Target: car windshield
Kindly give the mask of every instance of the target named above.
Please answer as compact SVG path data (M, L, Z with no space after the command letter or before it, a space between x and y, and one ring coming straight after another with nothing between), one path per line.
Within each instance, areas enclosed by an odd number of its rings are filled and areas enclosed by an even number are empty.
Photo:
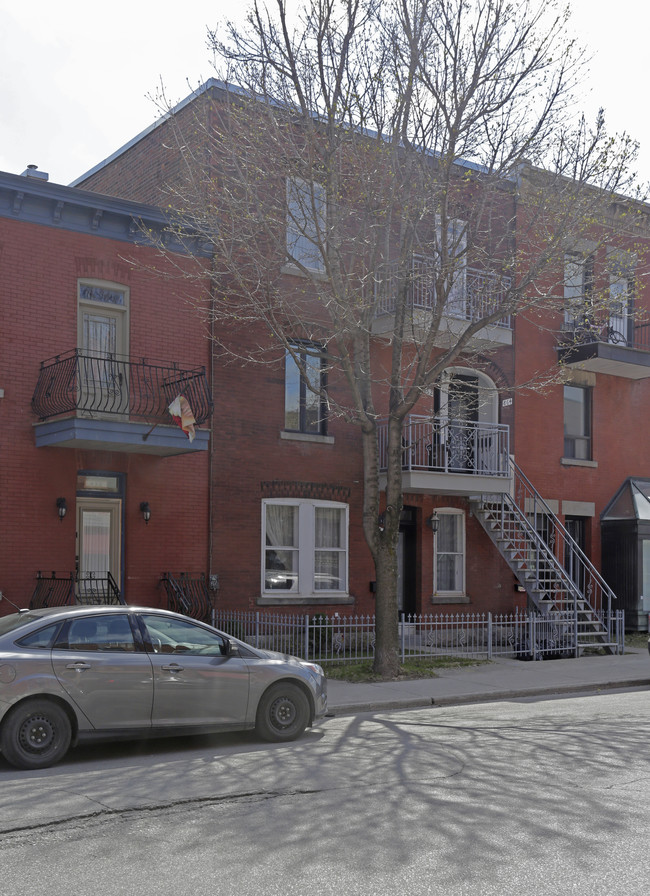
M0 618L0 636L38 620L44 617L40 612L31 612L17 613L8 615Z

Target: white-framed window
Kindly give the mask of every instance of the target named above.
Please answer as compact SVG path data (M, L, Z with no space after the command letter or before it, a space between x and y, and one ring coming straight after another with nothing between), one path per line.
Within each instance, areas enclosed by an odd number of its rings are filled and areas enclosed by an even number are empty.
M318 183L305 181L297 178L287 178L286 186L287 196L287 212L286 249L289 263L316 271L324 271L322 248L325 242L326 222L326 195L324 186Z
M459 596L465 594L465 516L462 510L442 508L438 510L438 530L434 536L434 595L442 595Z
M299 499L265 499L262 503L262 591L265 595L296 597L329 593L346 594L348 577L348 505L334 502Z

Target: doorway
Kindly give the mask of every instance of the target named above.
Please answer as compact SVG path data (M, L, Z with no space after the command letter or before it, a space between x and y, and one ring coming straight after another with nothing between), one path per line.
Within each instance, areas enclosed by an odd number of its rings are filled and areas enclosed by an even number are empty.
M397 556L398 570L397 592L398 602L398 613L407 617L415 614L417 609L416 592L417 579L416 560L416 507L404 507L401 513Z
M97 498L77 497L77 571L79 597L91 597L94 590L92 578L106 579L108 572L120 589L122 577L122 498Z

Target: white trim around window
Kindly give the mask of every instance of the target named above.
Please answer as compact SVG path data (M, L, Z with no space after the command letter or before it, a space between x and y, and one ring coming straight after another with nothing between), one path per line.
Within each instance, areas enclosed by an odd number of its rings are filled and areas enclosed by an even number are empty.
M463 596L465 591L466 536L465 529L465 515L463 511L455 508L438 508L438 530L434 537L434 561L433 568L434 578L433 589L434 597L445 596Z
M284 498L262 500L261 594L265 597L290 599L321 598L329 595L342 596L348 593L348 504L334 502Z

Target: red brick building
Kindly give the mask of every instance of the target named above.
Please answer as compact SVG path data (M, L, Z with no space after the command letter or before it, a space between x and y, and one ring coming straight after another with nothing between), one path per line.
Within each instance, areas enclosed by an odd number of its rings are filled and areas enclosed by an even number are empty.
M95 595L154 605L165 600L161 585L161 573L204 573L210 564L207 544L209 443L212 404L208 378L210 346L190 306L193 291L162 263L151 237L163 233L167 222L157 209L47 182L47 176L30 167L23 176L0 174L0 264L3 274L2 303L3 330L0 467L4 513L0 541L0 586L5 598L0 612L11 612L10 603L26 607L31 599L55 601L75 591L90 599ZM166 407L179 395L188 396L198 423L193 442L174 422ZM196 266L198 259L178 254L179 267Z
M56 284L68 317L57 312L33 359L20 356L21 400L10 409L24 420L21 445L32 466L24 467L19 450L8 455L22 471L13 492L14 519L22 519L10 556L20 555L18 544L25 529L25 482L39 482L30 526L50 507L55 525L29 554L29 573L3 572L3 589L19 603L25 603L36 569L71 567L78 549L56 520L55 498L70 495L74 477L75 504L84 507L83 470L107 471L129 487L121 493L126 600L159 600L155 587L163 570L204 572L218 605L232 609L281 608L299 612L372 613L374 571L362 531L362 460L358 430L337 417L328 420L312 406L290 358L278 357L266 365L234 365L211 356L200 315L177 299L178 285L144 268L155 250L92 230L92 212L87 212L89 232L68 231L70 260L56 248L57 277L45 261L29 273ZM643 250L636 248L636 267L613 274L604 248L586 248L566 258L562 276L566 299L597 279L619 299L616 313L596 325L551 312L545 318L507 317L479 334L471 363L459 360L420 403L405 429L403 460L404 507L400 535L400 608L405 613L509 611L529 604L541 609L578 607L586 625L596 625L594 612L608 608L611 592L596 570L603 568L634 628L647 626L645 611L650 605L650 516L646 533L635 496L650 477L650 463L643 446L650 432L646 410L650 397L650 342L646 340ZM214 407L210 444L182 443L188 454L178 457L143 456L131 448L90 450L85 442L45 448L30 402L41 361L79 343L79 282L127 286L131 298L130 354L179 358L184 370L206 364ZM165 219L154 207L178 177L179 156L163 119L77 181L82 191L41 184L40 191L64 191L63 202L121 208L126 220L146 220L162 233ZM7 177L11 190L0 209L0 225L11 234L31 226L27 239L14 235L16 290L11 306L19 307L25 287L22 264L34 263L28 240L38 238L49 246L64 231L59 224L16 220L9 211L21 179ZM541 392L515 390L515 385L555 365L559 357L564 361L565 378ZM177 117L212 114L200 105L214 85L179 106ZM464 282L467 296L479 293L485 276L469 264ZM601 552L601 517L608 508L609 541ZM44 295L29 287L40 322L43 311ZM146 499L153 515L147 527L138 508ZM14 338L33 343L21 319ZM629 235L636 247L647 242L644 229ZM1 233L4 268L10 239ZM376 334L382 335L382 314L377 315ZM189 299L209 301L207 290ZM242 341L259 336L243 329ZM139 260L122 268L124 256ZM285 287L295 288L289 271Z

